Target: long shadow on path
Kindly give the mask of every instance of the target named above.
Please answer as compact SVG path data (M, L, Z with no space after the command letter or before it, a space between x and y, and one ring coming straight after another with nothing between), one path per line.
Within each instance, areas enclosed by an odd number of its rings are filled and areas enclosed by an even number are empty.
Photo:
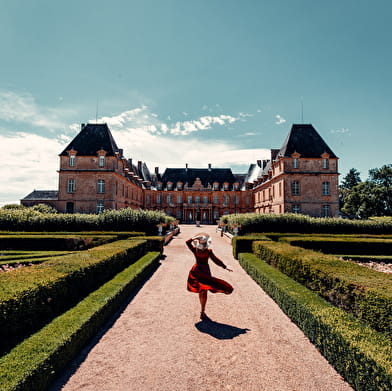
M251 329L245 328L240 328L222 323L216 322L210 319L206 319L199 322L194 325L199 331L204 333L209 334L215 338L220 339L232 339L242 334L246 334Z

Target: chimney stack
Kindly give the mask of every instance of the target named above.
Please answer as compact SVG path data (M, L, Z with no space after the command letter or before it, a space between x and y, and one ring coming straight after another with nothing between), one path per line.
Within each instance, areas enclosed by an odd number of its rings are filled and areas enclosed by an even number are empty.
M159 173L159 167L155 167L155 174L158 175Z
M260 168L261 166L261 160L257 160L257 164Z
M189 170L188 169L188 163L186 163L186 166L185 171Z
M208 171L211 171L211 163L209 163L208 166Z
M142 176L142 161L138 161L138 175L141 176Z
M123 149L119 149L120 157L123 157Z
M81 126L81 130L83 130L85 126L85 123L82 123Z
M275 160L279 152L279 149L271 149L271 161Z

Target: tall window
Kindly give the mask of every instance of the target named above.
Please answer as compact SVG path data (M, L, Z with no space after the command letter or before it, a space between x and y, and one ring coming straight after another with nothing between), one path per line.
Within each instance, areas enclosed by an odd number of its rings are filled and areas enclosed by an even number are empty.
M213 203L216 204L220 203L219 202L219 198L216 194L213 199Z
M329 159L327 158L323 158L323 167L324 169L328 169L329 167Z
M250 195L246 196L245 201L247 206L248 205L250 204L250 196L248 196ZM259 192L258 195L260 195Z
M181 195L177 195L177 203L181 204L182 202L182 196Z
M300 195L300 185L299 181L293 181L291 185L292 187L292 195Z
M322 185L322 195L330 195L330 182L323 182Z
M208 204L208 196L204 196L203 199L204 204Z
M67 191L68 193L72 193L75 192L75 180L73 179L69 179L67 185Z
M99 167L104 167L105 165L105 156L101 155L99 157Z
M161 194L158 194L157 197L157 203L160 204L161 204Z
M192 204L192 195L188 195L187 202L188 204Z
M323 205L322 208L322 216L325 217L329 217L330 215L330 205Z
M293 205L292 208L292 213L301 213L301 210L300 205Z
M104 204L101 200L100 202L97 202L96 207L96 213L98 213L98 214L102 212L103 212L104 208Z
M97 192L100 193L105 193L105 181L103 180L98 180L97 183Z
M70 155L69 158L69 165L70 167L74 167L75 165L75 157L76 159L75 155Z
M297 169L298 167L299 169L299 160L298 158L294 158L293 161L293 168Z
M170 194L168 195L167 196L167 202L168 204L172 204L173 200L173 196Z
M146 196L146 204L150 204L150 196L148 193Z
M229 201L229 196L225 195L224 197L224 201L223 205L225 206L228 205Z
M239 201L239 197L235 195L234 197L233 195L233 201L234 205L238 205Z
M196 203L200 203L200 196L195 196L195 201Z
M219 210L215 209L213 213L214 219L219 219Z
M177 210L176 215L177 219L181 219L182 217L182 211L181 210Z

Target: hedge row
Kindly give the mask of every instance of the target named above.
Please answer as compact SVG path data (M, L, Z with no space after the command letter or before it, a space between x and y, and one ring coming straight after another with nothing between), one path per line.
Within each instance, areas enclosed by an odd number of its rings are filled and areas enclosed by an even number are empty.
M386 263L391 264L392 262L392 256L382 256L384 255L377 256L373 256L375 255L369 256L365 255L361 256L361 255L344 254L339 256L343 258L343 259L361 262L369 262L382 263Z
M303 286L262 261L252 254L240 253L239 258L240 263L249 274L278 304L287 315L291 318L342 376L351 384L356 391L390 391L392 387L392 347L390 339L364 325L352 316L328 303L317 295L313 293Z
M241 226L239 234L244 235L251 233L278 232L318 233L355 234L392 234L392 222L388 220L368 220L364 221L352 220L347 220L339 218L316 218L308 216L295 214L272 215L255 213L248 213L244 214L238 214L226 215L221 217L221 222L226 223L230 231L232 226L237 225Z
M236 236L232 238L232 243L233 255L235 259L238 259L238 254L241 253L248 253L252 252L252 245L254 241L270 241L271 239L264 235L260 234L250 234L252 235L240 236Z
M0 336L0 351L4 352L18 342L41 327L49 321L74 305L89 293L100 286L137 259L146 252L146 240L125 240L111 243L81 252L54 258L41 264L23 268L9 272L0 274Z
M79 352L82 348L99 330L106 321L113 315L132 292L157 266L160 254L157 252L145 254L146 255L117 275L110 281L91 294L69 311L58 317L38 332L21 343L8 354L0 359L0 381L2 391L21 391L42 390L46 389L65 367Z
M15 262L22 261L27 260L25 261L44 259L48 259L55 256L60 256L70 254L70 251L37 251L33 252L29 251L17 251L19 252L11 251L0 251L0 263Z
M253 242L253 252L256 256L277 268L282 272L315 292L335 305L354 315L378 331L387 333L392 337L392 276L363 267L351 262L341 260L331 255L327 255L291 246L287 243L275 242Z
M41 250L67 250L71 251L76 250L82 250L107 243L118 239L116 235L103 235L95 236L91 235L87 236L63 235L47 235L0 235L0 250L30 250L34 251Z
M315 237L304 237L300 238L296 237L282 237L278 240L289 243L294 246L298 246L303 248L322 252L328 254L378 255L392 255L392 239L357 238L349 237L340 238L334 237L327 238Z
M0 208L0 230L15 231L110 231L141 231L153 235L157 233L157 224L163 223L170 224L176 220L172 217L167 216L162 212L158 211L136 210L128 208L117 210L106 210L99 214L68 214L42 213L32 208L14 209L8 209Z

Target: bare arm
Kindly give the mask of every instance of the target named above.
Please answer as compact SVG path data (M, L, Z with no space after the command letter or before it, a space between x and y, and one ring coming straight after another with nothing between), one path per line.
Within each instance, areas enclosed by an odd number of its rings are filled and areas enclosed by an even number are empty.
M195 253L195 249L196 250L192 243L194 239L195 238L191 238L187 240L186 243L186 244L190 250L194 253Z

